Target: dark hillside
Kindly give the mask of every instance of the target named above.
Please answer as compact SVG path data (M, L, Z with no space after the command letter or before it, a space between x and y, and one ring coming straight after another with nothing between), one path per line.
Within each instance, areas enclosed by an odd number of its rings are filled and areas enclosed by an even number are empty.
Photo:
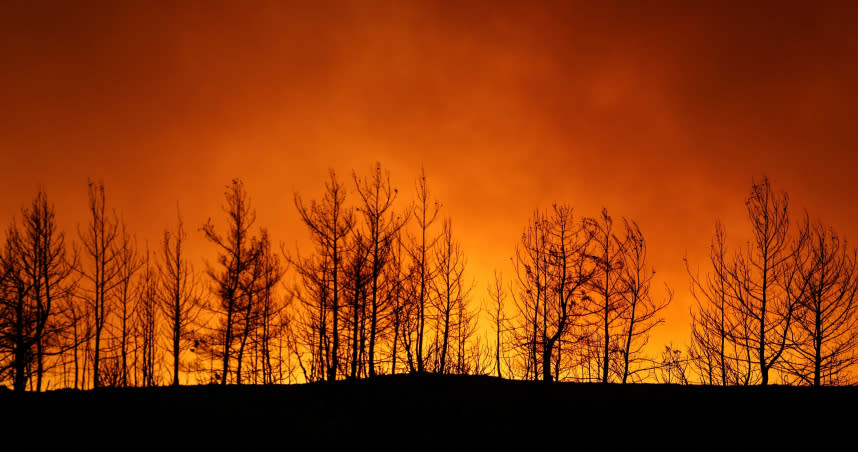
M548 444L560 444L564 451L586 445L612 450L640 444L656 445L659 449L727 447L739 451L756 444L768 449L779 446L818 445L844 439L850 443L855 426L858 389L852 387L819 389L788 387L721 388L656 385L541 384L471 376L415 376L399 375L361 381L282 386L212 386L142 389L105 389L93 391L59 391L44 393L0 393L4 438L18 438L43 448L54 446L78 446L114 450L128 449L130 444L160 450L236 447L240 451L268 444L279 451L299 447L347 449L351 446L405 450L419 448L443 450L495 446L533 450Z

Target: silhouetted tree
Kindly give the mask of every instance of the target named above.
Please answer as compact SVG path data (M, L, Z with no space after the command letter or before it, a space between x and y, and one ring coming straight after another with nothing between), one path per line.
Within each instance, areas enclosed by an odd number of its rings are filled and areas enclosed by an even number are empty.
M624 258L623 271L621 277L625 286L621 293L625 303L625 308L622 315L624 343L621 345L622 349L623 362L621 382L626 383L629 377L640 370L633 368L635 363L641 360L644 347L648 344L650 331L665 320L658 316L662 310L667 307L672 299L672 291L666 286L667 296L661 300L654 300L650 292L651 284L655 271L647 262L647 245L638 225L632 221L624 220L626 234L624 248Z
M136 242L134 238L128 234L124 221L120 221L120 225L116 245L116 299L118 306L117 312L119 323L118 327L120 362L118 385L124 387L128 385L128 357L129 337L132 331L134 290L133 281L135 275L143 263L137 255Z
M296 271L298 280L290 289L290 296L298 301L299 309L294 327L290 329L290 347L297 360L306 381L317 381L326 378L330 352L330 345L327 332L328 302L327 298L329 294L328 285L330 270L329 258L325 255L311 255L303 258L300 253L288 257L292 268ZM303 356L309 352L309 361Z
M151 260L151 254L148 247L141 261L141 274L138 280L138 287L136 291L136 303L134 311L136 317L137 333L135 338L138 342L135 348L135 357L141 374L139 384L146 387L157 385L158 368L156 356L158 347L158 307L159 295L158 274L156 266Z
M344 262L343 276L344 298L348 307L348 313L346 317L349 345L349 377L353 379L361 376L363 369L362 363L365 358L366 328L368 296L368 284L371 278L372 269L368 266L371 250L371 246L360 232L352 234L349 246L349 252Z
M488 294L491 305L489 312L490 316L495 328L495 372L499 378L503 378L502 369L502 357L504 348L503 341L503 336L506 330L506 324L507 320L504 311L504 302L506 298L506 294L503 285L503 280L502 273L495 270L493 274L494 278L488 287Z
M544 292L548 281L547 260L544 256L547 252L547 232L548 224L545 214L536 210L521 238L521 242L516 248L513 263L516 271L518 295L513 292L513 299L516 305L521 323L516 326L517 344L522 348L524 359L524 379L538 379L540 352L540 312L544 303L545 296Z
M595 332L601 343L598 358L601 365L599 380L603 383L609 382L612 357L622 352L621 342L622 334L616 334L617 325L621 323L626 307L624 296L626 285L623 279L626 253L625 242L616 235L613 228L613 221L606 209L602 209L601 216L597 219L585 219L593 238L593 252L589 257L595 266L596 274L588 280L589 288L596 296L592 298L593 306Z
M425 371L424 341L426 324L427 307L431 301L431 286L435 271L431 258L431 253L439 237L432 237L429 230L438 217L441 205L437 200L432 200L428 186L425 172L421 167L421 173L416 184L416 195L417 199L413 211L416 224L418 231L416 236L410 236L409 244L406 248L411 258L410 303L409 313L414 316L413 322L408 319L409 328L408 349L409 358L413 355L417 363L416 371L421 373ZM409 363L413 366L410 359Z
M766 177L762 182L753 184L751 194L746 202L749 217L752 227L753 239L737 256L735 261L726 270L732 296L726 299L732 303L730 309L738 312L736 317L749 322L749 328L733 328L733 334L739 344L752 350L759 373L761 386L769 383L769 371L779 362L790 341L790 330L798 301L804 297L806 282L802 281L798 270L801 266L797 259L802 256L802 248L807 245L807 226L800 226L794 238L790 233L790 221L788 211L788 195L784 192L775 192Z
M464 280L464 272L466 261L464 254L459 243L453 239L451 221L445 218L440 239L434 253L434 260L436 268L436 276L432 282L432 286L441 336L436 373L448 373L448 360L451 330L451 320L457 343L457 356L459 360L456 367L457 371L461 372L461 362L464 358L464 332L469 331L466 322L467 311L465 305L470 289Z
M521 322L517 328L518 344L526 344L525 375L537 379L540 372L542 380L550 382L559 377L559 362L562 358L561 339L572 331L572 321L588 313L583 308L587 296L583 290L593 277L593 266L589 263L590 249L594 233L582 222L575 222L571 207L564 205L554 205L548 213L536 212L522 236L521 243L517 248L514 263L517 277L518 293L513 299L518 309Z
M405 218L397 216L392 208L398 191L390 185L389 172L382 172L380 163L377 163L371 177L362 180L352 173L360 200L357 210L363 218L366 231L366 240L368 244L369 286L368 294L369 312L369 345L367 363L370 378L376 374L376 344L380 328L380 322L390 308L391 300L383 297L384 291L383 284L391 284L383 279L385 266L389 264L392 244L396 235L405 223Z
M187 237L180 214L177 214L177 223L175 231L165 231L162 240L162 254L158 269L160 285L158 304L170 335L170 353L172 357L172 386L179 386L179 374L182 351L187 347L192 335L190 328L194 323L203 306L202 298L197 277L193 267L185 255L185 241Z
M272 319L271 326L273 338L272 342L276 343L277 352L276 357L276 373L277 377L274 383L294 383L293 379L295 371L294 363L292 356L290 343L292 342L293 331L292 326L294 323L293 299L289 296L287 291L287 295L282 297L280 303L276 305L277 309L272 309Z
M727 271L729 265L726 247L726 234L721 223L716 222L715 235L710 246L709 259L712 271L702 278L692 270L686 258L685 263L691 282L691 292L696 303L691 313L691 323L692 333L689 357L701 382L711 385L748 385L754 378L750 349L739 344L734 338L746 335L749 324L742 312L735 311L731 308L734 304ZM734 335L734 329L744 333Z
M81 268L81 275L91 286L83 294L88 303L89 311L93 321L93 333L94 341L92 353L92 384L95 388L101 385L100 367L102 346L102 336L108 319L112 312L114 291L120 282L120 272L119 251L115 245L119 232L119 223L115 214L108 214L106 208L104 183L88 182L88 189L90 221L86 231L78 231L84 251L92 264Z
M239 345L236 360L236 367L237 383L242 384L244 375L243 368L249 339L259 326L260 314L260 305L258 297L260 293L260 282L262 277L263 269L260 263L263 243L268 241L267 230L263 229L259 240L254 238L251 246L257 253L250 266L245 279L241 284L244 295L242 307L239 311L239 320L241 327L239 334Z
M39 308L28 303L30 289L25 278L24 270L17 265L16 258L17 243L21 240L18 230L13 226L7 233L0 269L0 310L0 319L2 323L0 327L0 345L2 349L0 375L5 378L10 372L13 380L13 390L25 391L28 378L28 370L34 356L33 347L47 320L46 316L40 315Z
M246 375L243 371L244 363L249 360L248 380L254 383L258 382L261 370L263 383L270 383L273 372L271 357L271 338L274 316L281 314L281 308L275 297L274 290L282 278L283 272L279 258L272 253L269 235L266 229L262 229L256 247L258 253L249 273L244 290L247 296L241 315L242 328L237 357L237 373L241 376ZM243 381L240 377L239 384Z
M63 324L62 335L59 341L62 345L63 359L64 369L71 365L73 375L69 381L67 374L64 378L64 386L76 389L81 388L85 373L84 352L81 347L88 343L91 337L91 323L88 316L85 302L78 296L74 287L70 287L62 299L62 308L59 314L60 320Z
M671 345L666 345L661 355L661 359L659 364L656 368L655 378L657 382L667 384L690 384L687 375L688 361L683 355L681 349L677 348Z
M455 353L451 360L450 371L457 374L485 374L489 364L486 363L490 356L486 347L480 341L480 337L476 335L480 313L480 309L472 309L469 303L469 294L473 285L464 286L463 277L460 272L456 277L459 281L451 287L462 286L455 289L454 293L461 292L461 295L454 298L453 311L454 320L452 323L455 328L448 343L454 346ZM447 280L446 275L438 279ZM464 264L464 254L461 258ZM444 299L448 299L445 294ZM443 264L442 268L447 267Z
M855 250L849 250L846 241L841 239L834 230L817 222L810 231L809 246L805 248L804 264L799 269L802 289L798 295L790 347L781 368L795 383L806 384L815 386L848 383L847 374L849 368L858 362L858 293L858 255Z
M228 218L227 233L223 235L217 233L210 218L201 229L207 239L218 247L220 253L218 257L219 270L209 267L206 272L214 283L213 289L218 301L212 308L220 318L220 324L216 326L213 337L214 346L209 349L222 361L220 384L226 384L231 370L230 363L234 342L241 337L237 330L241 316L250 300L247 291L249 287L248 279L252 277L251 272L259 253L257 240L250 233L256 218L255 212L252 208L242 180L234 179L225 192L226 204L223 208ZM240 383L241 375L237 373L236 382Z
M321 202L312 201L310 205L306 206L299 195L295 194L295 204L301 218L309 230L317 251L321 258L308 262L292 261L299 266L304 267L304 272L320 273L321 278L311 277L321 282L319 298L313 301L320 309L318 329L322 338L319 345L325 348L326 375L328 380L332 381L336 379L339 366L340 343L339 338L339 318L343 288L342 269L347 238L354 226L353 210L345 205L346 193L345 187L337 180L335 173L331 169L328 181L325 185L325 193ZM326 328L327 314L330 314L331 329ZM332 335L329 346L327 334ZM320 270L318 264L324 265Z
M270 384L275 383L272 353L274 339L283 334L282 323L288 323L286 304L278 301L275 293L275 289L283 277L285 270L278 256L272 252L270 240L267 233L263 232L260 241L260 253L256 263L258 274L256 292L258 316L257 325L257 340L255 346L259 351L263 384ZM278 358L282 360L282 351Z
M698 301L698 310L693 315L691 356L704 381L712 382L720 379L720 384L769 384L771 368L779 369L787 364L781 361L793 345L794 325L800 304L807 296L810 282L802 270L807 268L809 227L806 217L791 232L787 193L773 191L768 178L753 184L746 205L752 228L752 240L730 260L725 259L724 233L720 225L716 225L716 237L710 252L714 272L704 281L692 275L692 290Z
M384 268L387 274L385 278L388 282L387 291L387 296L391 303L391 328L394 332L390 344L391 374L395 374L397 370L397 365L399 345L407 335L406 320L409 306L405 284L411 278L405 268L404 257L405 251L402 246L401 230L394 236L390 256L390 263Z
M63 306L62 301L72 293L74 285L72 274L75 263L75 256L68 257L63 233L57 230L53 205L49 204L46 194L40 189L29 208L22 208L21 228L14 220L7 234L0 270L0 317L0 371L5 365L3 358L4 351L12 356L13 386L16 390L23 390L28 380L35 391L41 391L46 370L50 364L46 362L46 357L62 353L63 344L59 343L65 325L58 315ZM29 378L34 375L35 381Z

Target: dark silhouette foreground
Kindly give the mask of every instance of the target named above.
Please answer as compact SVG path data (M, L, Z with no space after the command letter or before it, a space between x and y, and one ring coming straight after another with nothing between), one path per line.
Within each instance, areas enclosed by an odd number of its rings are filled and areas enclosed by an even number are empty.
M850 436L858 393L858 387L717 387L661 385L614 385L510 381L478 376L397 375L358 381L344 381L285 386L210 386L125 389L65 390L43 393L0 392L4 442L20 443L16 439L40 448L55 446L121 450L130 447L163 450L176 448L231 447L246 451L263 444L277 449L334 448L341 450L353 446L405 450L416 449L454 450L493 446L530 450L551 444L561 445L563 450L574 450L586 445L601 445L610 450L649 444L662 448L707 448L719 445L744 449L751 444L763 444L769 448L800 444L820 445ZM766 432L764 444L756 433Z

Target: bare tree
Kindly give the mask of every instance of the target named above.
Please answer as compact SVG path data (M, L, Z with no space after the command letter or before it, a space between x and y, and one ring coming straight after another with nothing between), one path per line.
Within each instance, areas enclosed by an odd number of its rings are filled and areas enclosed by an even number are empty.
M457 287L453 293L461 292L460 296L453 297L455 301L453 311L455 329L449 342L454 347L455 353L451 357L450 371L457 374L485 374L488 367L487 360L490 359L487 347L480 342L480 337L476 335L479 325L480 308L472 309L469 302L469 294L473 285L464 286L462 280L462 273L456 277L460 281L452 287L461 286L461 290Z
M247 193L241 180L234 179L225 192L226 204L223 208L228 218L227 234L222 235L217 232L210 218L201 229L207 239L218 247L220 251L218 258L219 270L209 267L206 272L214 283L213 289L219 301L213 307L216 314L220 316L220 324L216 326L212 339L214 343L210 349L222 363L219 379L221 384L226 385L231 371L230 362L233 345L239 335L236 329L242 313L248 302L247 281L258 255L258 242L250 233L256 218L255 212L251 207ZM236 382L240 383L241 377L240 372L236 377Z
M91 323L87 314L87 307L83 300L77 295L75 288L71 286L62 299L62 308L59 314L60 320L64 326L62 328L62 338L58 341L62 344L63 362L64 368L71 364L72 378L64 378L64 386L76 389L81 388L85 373L84 352L81 348L87 344L91 337Z
M848 376L849 368L858 362L858 280L858 252L848 249L846 241L841 239L834 230L817 222L810 231L810 239L806 258L798 260L805 262L799 269L802 289L797 302L791 337L792 346L781 366L782 371L796 383L818 386L823 385L850 383Z
M662 310L667 307L672 299L673 294L669 287L665 286L667 294L663 300L654 300L650 292L651 284L655 272L647 261L647 245L638 225L632 221L624 220L626 234L624 248L625 253L622 276L625 286L621 293L625 303L625 308L621 318L624 324L624 342L622 346L623 365L621 382L626 383L629 377L637 373L640 369L634 368L635 363L642 360L642 353L649 340L649 334L652 329L665 321L659 315Z
M284 334L283 323L288 323L286 304L278 301L275 293L275 289L283 277L285 270L278 256L272 252L270 241L267 234L263 232L260 242L260 254L256 264L259 274L256 291L258 315L258 338L256 345L259 350L263 384L271 384L275 382L272 354L274 338ZM278 358L282 360L282 351Z
M595 293L592 310L594 317L595 332L598 336L602 346L598 356L601 366L600 381L606 384L610 379L611 364L614 356L623 352L620 343L622 335L616 333L617 325L621 322L626 307L624 293L626 286L623 277L626 251L625 242L616 235L613 228L613 221L604 208L599 219L585 219L594 241L594 250L591 259L595 266L597 274L588 280L590 290Z
M78 230L84 251L92 265L81 267L81 276L92 286L84 293L93 321L93 333L94 338L92 364L92 384L95 388L101 385L100 367L102 346L102 337L108 318L112 313L112 308L114 292L120 281L119 251L115 245L119 232L119 223L114 213L108 214L105 201L105 191L103 183L88 181L88 189L90 221L86 231Z
M670 344L665 346L661 354L661 361L655 369L655 380L660 383L667 384L690 384L687 376L689 363L687 359L683 356L682 350Z
M717 222L715 228L715 235L710 246L709 259L712 271L703 277L692 271L687 259L685 261L691 284L691 293L696 303L691 313L692 333L689 355L690 363L694 368L701 382L711 385L746 385L755 379L750 350L737 342L734 338L744 336L747 331L749 323L742 313L731 309L734 304L727 272L729 265L726 244L726 233L721 223Z
M515 329L517 343L523 356L523 378L537 380L540 361L540 348L542 344L540 330L540 311L544 310L545 291L549 274L546 256L548 238L547 234L548 220L542 212L536 211L521 237L521 242L516 248L513 263L516 271L518 295L513 291L513 300L517 308L520 322Z
M471 288L464 282L464 274L466 259L459 243L453 239L451 220L445 218L439 243L435 250L434 259L436 267L436 277L432 282L437 317L441 334L437 373L448 373L450 369L448 360L451 331L451 326L456 329L454 337L459 343L457 349L457 355L460 360L465 358L461 347L464 347L463 332L468 330L465 317L467 314L465 304ZM461 371L461 360L456 369Z
M399 343L407 336L406 319L408 315L408 308L406 284L410 277L404 267L404 253L400 231L393 239L394 244L391 249L390 262L385 269L387 274L386 279L389 283L387 287L387 297L391 302L391 323L390 327L393 331L393 336L390 342L391 375L396 373L399 348Z
M525 344L525 377L538 378L541 372L541 379L549 382L559 378L560 367L559 363L562 359L561 339L572 332L573 322L588 313L583 308L588 297L584 290L594 276L594 268L590 263L590 248L594 233L582 222L575 222L571 207L564 205L554 205L549 213L536 212L522 236L521 243L517 248L514 263L516 270L518 293L512 297L519 311L519 324L516 330L518 344Z
M20 391L30 381L32 389L41 392L45 373L52 363L46 362L48 357L61 354L64 350L60 340L66 325L58 315L63 307L62 301L75 290L72 275L75 264L75 255L68 256L63 233L57 230L53 205L49 204L46 194L40 190L29 207L22 208L22 223L20 229L14 220L7 234L0 272L0 278L3 282L2 301L3 326L0 330L0 355L5 350L14 357L12 368L14 372L13 387ZM3 366L2 355L0 356L0 366ZM34 374L35 380L29 378Z
M299 252L292 256L286 255L291 267L295 269L298 279L290 288L290 298L297 300L298 310L293 327L290 331L290 347L297 360L306 381L318 381L326 378L330 359L330 344L327 331L330 264L328 255L311 255L304 258ZM308 352L309 358L304 357Z
M156 356L158 345L158 305L159 293L157 269L151 259L151 254L147 246L145 253L142 259L142 268L136 292L136 304L134 310L136 318L136 337L139 341L135 348L135 357L141 374L139 384L147 387L156 386L158 378L158 368Z
M431 301L430 289L435 273L431 258L431 253L439 237L431 237L429 230L438 217L441 205L437 200L432 200L428 186L425 172L421 167L421 172L416 185L416 193L417 199L414 210L414 216L418 230L417 237L410 236L409 244L406 248L410 256L412 268L410 272L412 279L410 299L411 309L414 315L413 330L408 333L414 336L413 341L410 336L407 341L409 343L408 350L409 356L413 354L416 358L416 371L421 373L425 371L424 341L425 333L427 308Z
M798 300L803 298L806 284L799 276L800 263L796 261L802 254L802 248L806 245L808 234L806 226L800 227L795 236L791 236L787 193L773 191L767 177L762 182L753 184L751 194L746 202L749 217L752 227L753 239L737 256L736 260L727 270L727 276L730 283L731 296L726 299L732 303L731 309L738 312L737 318L749 321L749 328L734 328L733 333L740 345L752 350L759 373L761 386L769 383L769 371L778 363L787 347L790 336L790 331Z
M268 231L262 228L260 240L253 239L251 246L257 253L250 266L247 276L241 283L244 296L238 318L241 326L238 351L236 358L236 367L237 383L242 384L244 375L243 366L249 339L259 326L260 314L260 282L263 276L263 268L259 261L262 256L263 243L268 243Z
M158 303L161 313L166 320L170 338L170 352L172 356L172 386L180 385L179 374L182 351L187 347L192 335L190 328L196 320L203 306L202 297L197 276L192 265L185 255L185 241L187 237L180 214L177 213L177 223L175 231L165 231L162 240L162 254L158 269L160 284Z
M276 355L276 372L277 378L272 382L281 384L294 382L295 367L289 344L293 342L293 329L294 319L293 300L286 291L286 296L282 297L277 310L272 310L273 315L272 322L273 338L272 343L276 343L277 354Z
M362 180L352 173L361 203L357 210L362 215L367 232L366 237L369 244L369 267L370 265L368 298L369 306L369 345L367 363L370 378L376 374L376 344L380 328L380 321L390 308L391 300L381 297L383 290L382 285L391 283L383 280L385 266L389 264L392 244L396 235L406 222L407 216L400 217L392 210L398 191L390 185L389 171L382 173L381 164L377 163L370 178Z
M363 373L363 366L367 333L366 328L368 296L368 283L371 278L372 269L367 266L371 251L371 246L360 232L356 231L352 236L348 247L350 251L345 259L343 274L343 282L345 303L348 307L348 313L345 317L346 328L348 332L348 347L349 351L347 355L349 372L349 377L353 379L360 378Z
M506 294L503 285L503 275L495 269L493 282L488 287L488 295L492 305L489 314L494 325L495 329L495 372L499 378L503 378L502 369L502 357L504 348L503 341L503 336L505 332L507 319L504 312L504 302L506 298Z
M136 242L134 238L128 234L124 221L120 221L120 226L116 244L116 299L118 306L117 314L119 318L118 331L120 360L119 377L118 385L124 387L128 385L128 357L129 337L131 333L133 317L133 303L134 293L133 278L143 263L137 255Z
M326 350L326 375L328 380L332 381L336 379L339 366L340 338L339 332L340 326L339 322L343 284L341 275L347 238L354 226L354 217L353 210L345 205L346 195L345 187L337 180L335 173L331 169L329 179L325 186L325 193L321 202L312 201L307 207L299 195L295 194L295 204L301 218L309 230L318 252L322 257L318 262L324 263L321 299L315 301L322 311L319 320L326 320L329 302L330 310L331 328L329 332L332 337L331 344ZM320 345L327 342L327 325L320 323L318 327L324 337ZM293 260L292 262L300 266L304 266L310 263Z
M28 379L28 370L34 357L33 347L47 320L46 316L41 316L38 307L30 304L30 289L23 270L16 262L16 250L20 241L20 235L14 225L7 233L0 269L0 314L0 354L0 364L0 377L5 377L11 372L14 392L25 392Z

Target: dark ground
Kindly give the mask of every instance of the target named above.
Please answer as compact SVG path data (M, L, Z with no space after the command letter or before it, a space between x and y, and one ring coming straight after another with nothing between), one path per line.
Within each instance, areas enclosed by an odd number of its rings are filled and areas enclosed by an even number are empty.
M308 448L361 449L433 449L440 450L484 448L539 450L551 444L563 446L554 450L578 450L582 449L621 450L645 444L661 449L708 449L745 450L762 446L762 450L815 446L811 450L845 441L838 449L855 450L855 437L858 433L858 387L812 389L789 387L745 388L690 387L663 385L542 384L473 376L415 376L401 375L354 382L321 383L287 386L209 386L143 389L64 390L38 394L0 392L0 430L4 431L0 450L79 446L89 449L128 450L141 448L162 450L215 448L294 450Z

